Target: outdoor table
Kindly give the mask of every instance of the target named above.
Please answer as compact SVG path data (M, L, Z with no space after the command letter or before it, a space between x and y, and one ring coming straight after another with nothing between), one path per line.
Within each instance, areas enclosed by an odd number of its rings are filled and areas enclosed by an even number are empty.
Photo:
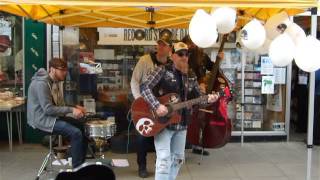
M17 126L18 130L19 144L22 144L22 122L22 113L24 109L24 101L11 101L13 102L7 105L1 105L0 103L0 112L4 112L6 115L7 125L8 131L9 147L11 153L12 151L12 116L14 112L16 114Z

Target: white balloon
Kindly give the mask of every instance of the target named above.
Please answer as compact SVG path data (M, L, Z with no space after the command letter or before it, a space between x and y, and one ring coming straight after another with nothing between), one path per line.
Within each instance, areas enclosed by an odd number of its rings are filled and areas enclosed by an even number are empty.
M287 33L284 33L280 35L271 42L269 50L269 56L272 62L275 66L279 66L281 67L286 66L292 62L294 55L295 50L295 46L293 41Z
M239 49L240 52L241 48L243 50L248 50L243 44L241 41L241 31L237 31L236 34L236 44L235 45L237 46L235 47Z
M217 29L215 21L212 16L208 14L203 10L202 9L198 9L192 18L189 25L189 34L192 41L198 46L202 48L206 48L212 46L216 41L218 36Z
M315 38L316 37L311 36L307 36L306 38L298 43L296 49L295 57L295 61L298 67L303 70L307 72L313 72L319 69L320 67L319 52L320 54L320 41Z
M278 26L282 24L286 26L287 27L292 23L289 18L289 16L286 12L282 11L282 12L275 15L269 18L266 22L265 27L267 35L267 38L271 40L275 39L277 36L281 34L281 31L279 31Z
M304 31L300 26L295 23L292 23L286 30L285 32L291 37L295 44L296 45L300 42L298 41L304 40L306 37L306 35Z
M217 28L219 33L224 34L229 33L235 28L236 24L236 9L228 7L221 7L216 9L212 8L211 13L211 14L214 18L216 21Z
M254 19L249 22L249 23L245 25L241 31L241 41L245 47L252 50L257 49L262 46L266 38L266 33L264 28L260 22L259 20Z
M268 54L270 45L272 41L267 38L266 38L263 45L259 48L256 50L255 50L258 54L263 55L264 54Z

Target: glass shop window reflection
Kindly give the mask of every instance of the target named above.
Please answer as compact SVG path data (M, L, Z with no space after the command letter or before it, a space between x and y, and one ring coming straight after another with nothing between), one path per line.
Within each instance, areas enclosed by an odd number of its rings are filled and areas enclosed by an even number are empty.
M5 90L9 90L15 93L19 93L22 89L23 62L22 37L22 18L20 17L14 16L6 13L0 12L0 91Z

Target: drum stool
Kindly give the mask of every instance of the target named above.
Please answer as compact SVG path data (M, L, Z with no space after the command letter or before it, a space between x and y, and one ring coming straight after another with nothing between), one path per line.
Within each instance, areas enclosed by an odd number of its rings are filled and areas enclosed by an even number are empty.
M49 171L52 170L52 163L54 160L58 160L61 165L63 163L56 157L58 156L55 156L53 149L53 144L52 146L53 140L52 136L53 137L54 135L53 134L49 134L49 151L45 157L39 170L37 174L36 180L40 180L39 179L44 170L46 169L46 171L49 170ZM59 135L60 137L62 136L60 135Z

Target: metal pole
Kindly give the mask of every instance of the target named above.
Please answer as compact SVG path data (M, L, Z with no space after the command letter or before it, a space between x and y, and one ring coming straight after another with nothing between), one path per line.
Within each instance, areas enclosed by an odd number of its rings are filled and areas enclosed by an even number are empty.
M246 58L247 52L244 50L242 50L241 57L241 146L243 146L244 140L244 81L245 75L244 71L245 71Z
M25 66L25 18L22 18L22 49L23 53L21 54L23 54L22 58L23 64L22 77L23 93L23 97L27 96L26 95L26 91L25 93L27 86L26 88L25 76L26 72L25 74L26 69Z
M58 57L61 58L62 58L62 33L63 33L61 29L61 27L59 27L58 34L59 35L58 38L59 36L58 43L59 48L58 46L59 50L58 48L59 51L57 52L59 52Z
M46 41L47 48L46 46L47 50L47 57L46 62L47 62L51 61L49 60L53 58L53 48L52 43L53 39L52 38L52 34L53 30L52 29L53 25L51 25L47 24L46 28L47 42ZM48 67L47 65L47 68L49 71Z
M311 72L310 74L309 89L309 95L308 100L309 98L308 109L308 131L307 148L312 148L313 146L313 135L314 117L314 110L315 86L315 72ZM311 11L311 35L315 37L316 37L317 27L317 8L312 8Z
M312 166L312 149L310 148L308 149L307 150L307 167L306 180L311 180Z
M285 117L285 130L287 137L287 142L289 142L290 138L290 118L291 100L291 88L292 70L292 63L290 63L287 67L286 87L286 100Z

